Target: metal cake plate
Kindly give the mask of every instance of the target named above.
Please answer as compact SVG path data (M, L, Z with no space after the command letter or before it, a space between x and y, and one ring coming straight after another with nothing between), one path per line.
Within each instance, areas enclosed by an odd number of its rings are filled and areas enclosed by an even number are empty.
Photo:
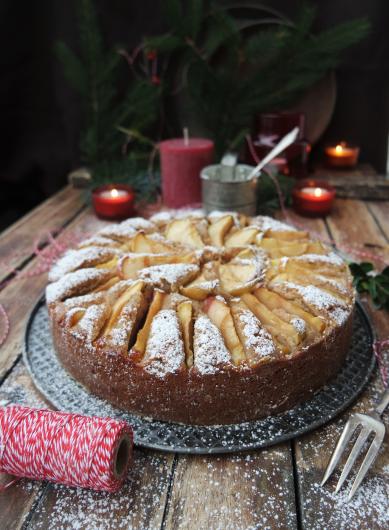
M264 419L232 425L212 426L191 426L154 420L123 412L101 399L91 394L67 373L60 363L53 347L47 310L42 298L33 309L26 330L24 360L36 386L49 401L57 408L64 411L125 419L133 425L135 443L139 446L172 452L202 454L234 452L266 447L301 435L326 423L348 407L356 398L367 383L376 363L372 347L374 336L370 322L362 306L358 302L356 307L352 341L346 362L336 377L309 400L284 413Z

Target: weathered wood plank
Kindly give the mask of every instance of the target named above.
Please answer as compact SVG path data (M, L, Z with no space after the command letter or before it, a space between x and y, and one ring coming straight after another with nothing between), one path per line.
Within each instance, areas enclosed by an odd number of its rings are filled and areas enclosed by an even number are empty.
M117 529L160 529L162 521L173 464L173 455L137 449L134 455L134 460L124 487L117 493L111 494L24 480L0 494L0 529L36 528L48 529L73 528L88 530L92 528ZM51 407L35 389L24 365L20 362L0 388L0 405L10 402L39 407Z
M187 530L195 528L199 530L213 530L220 529L227 530L248 529L297 528L292 461L289 443L265 450L245 454L212 456L179 456L177 465L164 528L168 530Z
M351 482L335 496L334 489L339 475L338 471L324 487L320 487L320 482L336 441L347 419L352 411L364 411L370 409L374 400L383 389L377 372L371 383L354 406L340 417L323 428L301 438L295 442L296 463L299 487L301 522L303 528L313 530L326 528L347 529L375 529L389 527L389 521L387 507L388 500L387 483L389 475L389 455L387 442L383 448L372 470L359 491L350 503L345 502ZM354 201L337 201L338 206L335 212L328 219L328 224L336 241L347 241L353 245L362 246L366 241L382 243L383 238L364 204ZM389 335L389 323L386 313L375 311L373 315L376 328L381 336Z
M387 202L382 201L376 202L371 202L365 203L370 212L375 219L381 231L389 242L389 201Z
M8 337L0 350L0 381L11 367L22 351L22 346L23 334L27 318L34 304L43 291L47 281L47 274L39 274L41 275L30 277L26 276L19 279L13 279L0 293L0 302L4 307L9 317L11 326ZM76 219L68 225L64 232L68 234L74 231L85 233L103 225L89 210L84 212ZM32 260L22 271L27 272L34 270L36 260Z
M42 231L47 230L58 230L74 217L83 207L82 193L68 186L44 202L6 230L0 234L0 282L7 276L12 268L18 267L33 254L33 242Z

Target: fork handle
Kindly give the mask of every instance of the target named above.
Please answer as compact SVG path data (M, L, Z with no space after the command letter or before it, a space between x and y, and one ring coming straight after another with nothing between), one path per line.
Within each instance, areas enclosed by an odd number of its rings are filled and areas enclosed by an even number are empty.
M375 410L379 415L381 415L389 404L389 387L388 387L383 394L378 404L376 405Z

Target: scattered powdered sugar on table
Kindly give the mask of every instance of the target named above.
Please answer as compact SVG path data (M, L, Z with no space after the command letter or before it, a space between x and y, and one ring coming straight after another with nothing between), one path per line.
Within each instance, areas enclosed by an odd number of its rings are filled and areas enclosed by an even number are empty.
M176 373L184 363L185 359L184 345L182 339L177 315L175 310L160 310L154 318L151 325L150 334L146 345L145 364L145 371L163 379L167 373Z
M247 347L251 349L260 357L268 356L276 353L277 349L271 336L263 327L260 322L250 310L243 310L239 315L239 319L242 324L242 330L246 340Z
M206 315L200 315L196 320L194 326L194 353L195 351L194 364L201 374L209 374L216 373L220 367L230 362L230 354L225 345L220 331L211 321Z

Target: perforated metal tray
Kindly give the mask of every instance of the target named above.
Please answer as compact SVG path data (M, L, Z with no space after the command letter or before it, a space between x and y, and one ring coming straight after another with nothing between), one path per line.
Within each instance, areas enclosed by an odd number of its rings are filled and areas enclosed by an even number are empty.
M354 322L352 342L346 361L342 369L332 381L307 401L282 414L255 421L231 425L215 426L190 426L153 420L123 412L90 393L67 373L60 363L53 347L47 310L42 298L33 309L26 329L25 342L24 361L37 387L48 400L58 409L90 415L107 416L124 419L130 422L134 428L135 442L139 446L166 451L195 454L233 452L266 447L298 436L314 429L329 421L346 408L354 401L368 381L375 365L375 360L372 347L373 341L373 332L368 318L361 305L357 303Z

